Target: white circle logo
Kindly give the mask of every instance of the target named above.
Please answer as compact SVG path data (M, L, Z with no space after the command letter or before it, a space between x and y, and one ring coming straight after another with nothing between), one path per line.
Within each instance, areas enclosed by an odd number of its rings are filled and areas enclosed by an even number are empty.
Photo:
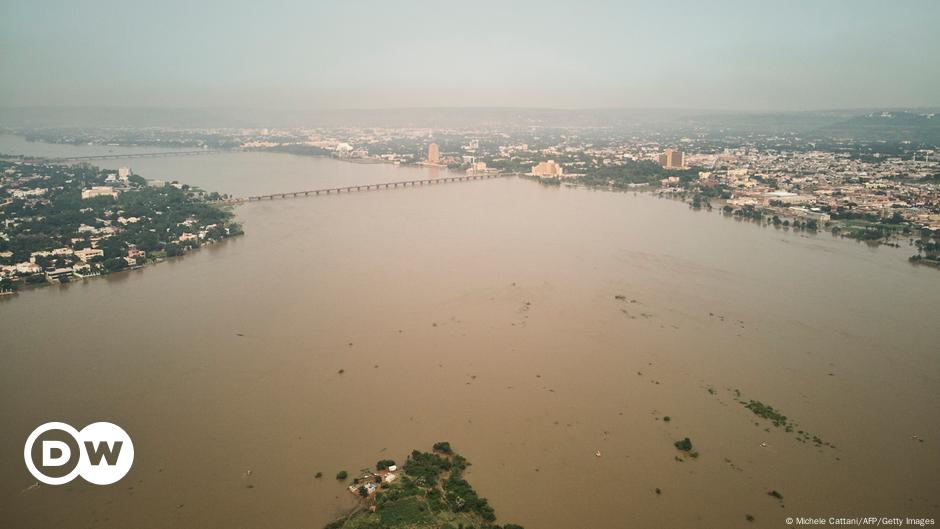
M129 435L120 427L110 422L98 422L88 425L80 431L63 422L49 422L38 427L28 436L24 450L24 460L29 471L40 482L51 485L65 484L80 476L90 483L100 485L112 484L123 478L130 470L134 457L134 447Z

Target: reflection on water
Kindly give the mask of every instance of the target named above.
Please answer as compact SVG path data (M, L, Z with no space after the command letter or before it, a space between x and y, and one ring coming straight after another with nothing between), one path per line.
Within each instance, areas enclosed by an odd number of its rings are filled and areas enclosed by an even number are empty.
M777 232L645 195L543 187L521 179L499 180L249 204L237 208L246 236L148 269L60 288L41 288L0 306L0 470L3 525L14 527L319 527L353 502L339 483L313 476L366 467L383 458L401 459L410 449L446 439L474 463L468 478L504 518L534 528L609 527L732 527L751 513L761 527L781 526L785 515L937 515L940 363L936 354L940 289L936 271L907 265L905 249L872 249L830 236ZM142 176L183 181L239 195L360 182L408 180L426 170L269 154L236 154L207 157L132 161ZM82 425L102 419L122 425L135 440L136 465L118 486L97 487L81 483L21 492L32 483L20 457L28 431L51 419ZM735 391L771 405L838 448L818 448L758 419L735 400ZM677 463L674 441L689 436L701 457ZM780 490L783 502L766 495Z

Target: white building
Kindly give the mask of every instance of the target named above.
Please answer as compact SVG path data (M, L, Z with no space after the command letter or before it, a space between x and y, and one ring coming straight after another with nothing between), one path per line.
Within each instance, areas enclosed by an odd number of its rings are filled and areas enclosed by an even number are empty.
M33 188L35 189L19 190L21 189L12 190L11 193L13 198L23 198L43 196L47 193L47 189L43 188Z
M96 197L101 196L112 196L113 198L117 198L118 194L112 186L93 186L92 188L83 190L81 194L81 199L87 199Z

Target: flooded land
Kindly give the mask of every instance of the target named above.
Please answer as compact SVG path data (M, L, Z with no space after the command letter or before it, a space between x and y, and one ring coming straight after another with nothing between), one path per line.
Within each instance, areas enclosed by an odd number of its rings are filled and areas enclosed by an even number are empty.
M482 181L245 204L234 209L246 235L142 270L67 285L30 290L0 305L0 527L201 528L320 527L352 508L356 500L334 476L339 470L354 472L446 438L472 462L466 477L501 517L529 528L736 527L782 527L787 516L940 516L940 277L934 269L908 265L909 248L873 248L828 234L775 230L649 195L549 186L516 177ZM102 161L104 167L128 165L145 178L179 181L235 196L434 177L432 170L278 154L233 153L214 156ZM35 486L22 461L24 439L38 424L52 420L116 422L134 438L135 465L119 486L99 487L79 481L60 487ZM0 153L31 146L4 136Z

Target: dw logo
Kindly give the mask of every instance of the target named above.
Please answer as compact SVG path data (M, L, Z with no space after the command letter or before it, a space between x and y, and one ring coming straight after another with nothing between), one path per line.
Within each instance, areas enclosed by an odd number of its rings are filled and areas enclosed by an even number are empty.
M58 485L67 483L79 476L92 484L107 485L117 482L127 474L132 465L134 457L133 443L127 433L117 425L107 422L98 422L88 425L80 431L63 422L48 422L38 427L29 436L24 447L24 457L27 468L36 479L45 484Z

